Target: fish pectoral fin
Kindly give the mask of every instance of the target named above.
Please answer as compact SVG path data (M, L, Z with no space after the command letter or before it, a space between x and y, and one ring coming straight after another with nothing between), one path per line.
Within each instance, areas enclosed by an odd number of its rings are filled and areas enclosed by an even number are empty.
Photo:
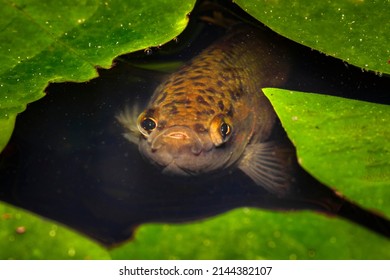
M291 183L290 165L289 160L291 159L287 153L286 155L286 150L281 149L273 142L261 143L251 144L246 147L243 157L239 163L238 168L242 170L247 175L258 185L263 187L268 191L279 196L285 196L291 188L292 182Z
M123 135L128 141L137 145L138 145L141 134L137 126L137 121L140 110L138 104L135 104L131 110L128 106L125 107L123 111L120 112L115 116L118 121L125 129L125 133L123 133Z

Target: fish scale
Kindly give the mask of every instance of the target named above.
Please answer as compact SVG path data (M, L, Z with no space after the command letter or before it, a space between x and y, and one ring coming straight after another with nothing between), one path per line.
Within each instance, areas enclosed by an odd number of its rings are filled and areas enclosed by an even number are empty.
M233 117L235 111L244 116L242 112L248 104L254 105L258 103L254 95L260 90L261 86L272 86L278 75L276 75L270 79L261 79L263 75L252 75L258 73L261 62L256 58L258 48L262 51L261 46L264 42L262 37L256 35L257 30L246 27L236 29L221 40L202 52L178 71L171 75L167 81L156 91L148 107L157 109L160 121L164 126L159 125L159 129L173 125L185 125L193 127L204 127L206 131L211 120L215 114L221 114ZM254 50L248 53L248 47ZM265 61L264 65L268 65L270 61ZM248 30L254 34L249 34ZM271 75L275 71L271 70Z
M178 72L171 76L162 89L155 94L162 96L164 91L166 93L165 98L161 99L157 98L156 103L151 106L159 109L159 117L164 120L163 116L166 116L166 126L171 124L180 125L202 126L206 127L213 116L218 113L227 114L232 107L232 102L230 96L224 92L230 87L229 82L226 82L228 78L221 78L218 73L210 69L218 61L213 56L215 52L207 54L185 66ZM219 52L219 59L224 60L224 54Z

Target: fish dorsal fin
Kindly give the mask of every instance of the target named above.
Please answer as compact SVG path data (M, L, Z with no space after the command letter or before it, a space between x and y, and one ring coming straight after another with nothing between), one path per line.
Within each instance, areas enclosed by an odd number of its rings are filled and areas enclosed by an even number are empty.
M248 145L245 150L243 157L239 163L238 168L242 170L247 175L258 185L263 187L268 191L279 196L285 196L289 191L291 187L291 180L290 169L291 163L289 163L290 158L286 151L278 147L276 143L272 142L266 142L264 143L257 143Z
M131 109L127 106L125 107L123 111L120 112L115 116L119 123L125 128L126 132L122 134L128 141L137 145L138 145L141 134L137 126L137 121L140 110L138 104L135 104Z

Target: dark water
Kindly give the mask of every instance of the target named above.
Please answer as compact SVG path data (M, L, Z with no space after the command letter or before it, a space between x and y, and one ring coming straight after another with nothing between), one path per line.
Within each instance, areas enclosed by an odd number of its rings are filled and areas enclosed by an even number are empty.
M163 176L141 158L136 148L130 144L121 136L122 130L113 116L126 105L147 100L163 77L162 73L135 68L130 64L177 60L185 60L196 54L222 32L220 28L205 26L194 20L178 41L146 55L142 52L120 58L113 69L100 71L100 77L87 83L71 83L53 84L48 87L46 97L28 106L27 110L18 117L15 130L10 143L0 156L0 199L22 207L70 226L107 245L111 245L129 238L137 225L147 222L177 222L195 220L215 215L236 207L245 206L282 210L312 209L341 215L389 237L389 222L341 199L300 169L295 174L298 190L293 196L283 199L275 197L255 185L239 171L209 180L184 181ZM379 77L320 54L286 40L286 44L294 61L286 88L330 94L374 102L389 104L388 92L390 81L389 77ZM283 131L276 126L274 136L276 140L284 143L288 141ZM191 37L195 30L200 32L199 36Z

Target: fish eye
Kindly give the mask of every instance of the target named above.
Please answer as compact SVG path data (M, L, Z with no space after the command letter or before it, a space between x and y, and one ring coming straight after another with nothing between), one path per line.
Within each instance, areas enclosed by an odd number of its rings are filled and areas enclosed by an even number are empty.
M141 128L145 130L145 131L149 133L154 130L157 126L157 124L156 120L150 117L145 117L140 123Z
M232 135L233 127L231 124L231 119L221 114L219 114L214 117L211 121L209 127L209 135L212 141L216 147L217 147L227 142Z
M226 139L231 133L231 126L228 124L224 122L223 122L220 127L220 132L223 139L226 140Z

